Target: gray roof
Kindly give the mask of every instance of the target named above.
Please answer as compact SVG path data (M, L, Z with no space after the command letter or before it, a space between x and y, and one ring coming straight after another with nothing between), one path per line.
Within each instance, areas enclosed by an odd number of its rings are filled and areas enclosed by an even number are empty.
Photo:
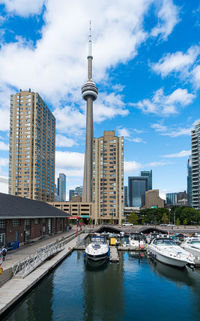
M20 197L2 193L0 193L0 219L27 218L45 218L62 217L66 217L71 216L60 210L51 205L41 201L38 201Z

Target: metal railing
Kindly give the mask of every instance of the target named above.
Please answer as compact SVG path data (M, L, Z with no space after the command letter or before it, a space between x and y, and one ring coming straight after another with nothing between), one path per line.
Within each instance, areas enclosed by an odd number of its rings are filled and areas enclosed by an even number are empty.
M57 242L44 246L46 247L39 248L35 253L31 255L27 258L17 263L13 268L13 276L19 278L24 278L37 268L40 265L49 258L59 252L63 250L64 246L63 242Z

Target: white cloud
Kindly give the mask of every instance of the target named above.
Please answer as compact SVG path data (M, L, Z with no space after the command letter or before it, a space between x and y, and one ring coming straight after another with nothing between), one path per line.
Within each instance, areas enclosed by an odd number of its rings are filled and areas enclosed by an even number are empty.
M165 166L171 164L171 162L166 162L154 161L156 162L151 162L145 165L145 167L156 167Z
M4 150L5 151L9 150L9 145L4 143L5 142L0 141L0 150Z
M200 88L200 65L196 66L193 70L191 74L192 78L192 81L195 87L198 89Z
M114 67L119 63L125 63L136 56L138 47L151 35L144 29L143 20L153 2L152 0L133 0L105 1L77 0L75 2L50 0L35 0L31 2L26 0L0 0L5 4L8 11L12 13L24 16L40 12L42 6L45 2L45 9L43 18L45 23L41 30L41 37L35 45L19 37L12 43L3 43L0 50L0 86L10 85L17 88L27 89L27 85L35 91L39 91L43 97L54 105L63 100L68 100L77 102L80 97L80 87L86 79L86 69L88 22L92 17L95 22L94 29L94 80L106 83L109 78L109 68ZM172 31L171 16L173 11L177 16L177 7L170 2L170 6L165 0L161 0L162 6L156 13L160 20L158 34L168 35ZM107 118L111 118L117 115L127 115L127 110L121 105L108 111L109 101L102 112L98 109L102 107L99 99L97 103L97 121L101 121ZM164 13L169 11L169 6L171 11L170 15ZM154 4L157 9L158 5L156 1ZM115 90L120 91L119 85ZM115 98L120 98L115 93ZM9 67L12 60L12 68ZM105 100L107 96L101 99Z
M193 94L188 93L187 89L183 89L179 88L177 89L169 95L165 95L162 88L161 88L154 93L154 95L151 100L147 99L142 100L137 103L132 103L129 105L136 107L140 109L145 113L152 113L164 116L169 116L170 114L174 114L178 113L180 107L182 107L190 104L194 100L196 96Z
M135 171L141 168L142 166L141 164L135 161L125 161L124 164L124 169L126 173L130 172Z
M2 177L1 175L0 180L0 192L3 193L9 194L8 193L8 179L6 177Z
M125 137L127 141L129 141L137 143L145 143L145 141L141 138L137 137L137 138L132 137L133 133L132 135L132 132L142 132L136 129L119 128L118 129L118 134L119 136L123 136Z
M155 129L156 132L166 132L167 131L167 127L163 125L156 123L154 124L153 125L152 123L151 128Z
M177 153L165 155L163 155L163 157L168 158L180 158L188 156L192 155L191 154L191 150L183 150Z
M75 145L77 145L77 144L73 139L69 138L68 138L63 135L58 134L56 137L56 147L71 147Z
M172 0L165 0L161 2L161 6L158 12L158 17L159 21L157 26L154 28L153 29L151 33L152 36L156 37L161 34L161 38L166 39L172 31L175 26L179 21L179 17L178 16L179 12L179 8L176 6L174 4Z
M152 68L156 73L161 74L162 78L166 76L172 72L181 72L185 74L187 71L188 67L189 67L193 64L200 53L200 47L198 46L191 46L185 54L184 53L179 51L174 53L170 54L169 53L162 58L160 59L158 63L152 64Z
M56 151L56 166L59 168L64 168L79 169L83 168L84 162L84 154L76 152L72 152L64 151L66 152L60 151Z
M166 136L173 137L177 137L185 135L191 135L191 128L176 128L178 129L170 130L169 131L165 133L161 133L161 135Z
M39 14L41 11L42 7L45 2L45 0L36 0L32 1L22 0L0 0L0 4L5 4L6 9L7 11L17 15L26 17L30 15L31 14Z

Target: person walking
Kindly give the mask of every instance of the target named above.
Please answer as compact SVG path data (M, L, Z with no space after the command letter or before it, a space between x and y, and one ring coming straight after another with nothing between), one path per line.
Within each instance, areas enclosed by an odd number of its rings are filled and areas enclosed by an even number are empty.
M3 257L3 261L5 261L7 252L7 249L6 248L2 248L2 249L1 253Z

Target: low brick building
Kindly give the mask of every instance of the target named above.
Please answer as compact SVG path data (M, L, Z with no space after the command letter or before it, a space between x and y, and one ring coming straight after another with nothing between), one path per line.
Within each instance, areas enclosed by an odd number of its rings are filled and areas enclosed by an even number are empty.
M48 235L52 235L57 233L66 231L68 224L68 213L62 211L46 203L40 201L32 200L25 198L14 196L7 194L0 193L0 246L9 246L9 243L17 241L24 243L34 239L40 238L41 236Z

